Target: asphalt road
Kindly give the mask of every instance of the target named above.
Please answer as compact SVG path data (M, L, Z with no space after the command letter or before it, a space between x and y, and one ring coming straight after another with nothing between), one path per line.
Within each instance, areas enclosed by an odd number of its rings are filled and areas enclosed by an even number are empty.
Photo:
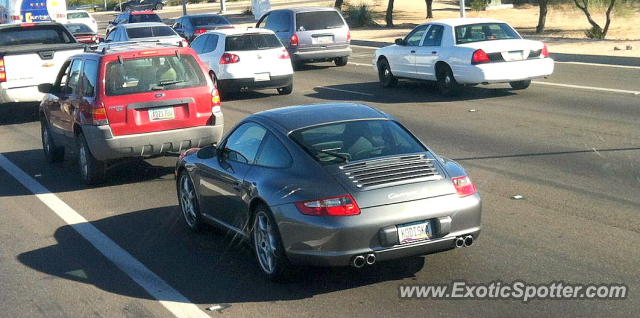
M640 100L640 68L557 63L556 73L543 83L535 83L525 91L513 91L502 85L472 87L455 99L440 98L429 84L404 82L396 89L382 89L369 65L372 49L356 47L351 65L339 68L329 63L313 64L296 73L294 94L280 97L275 90L241 94L224 101L225 125L230 128L247 114L287 105L344 101L368 103L394 115L441 155L461 161L477 184L484 200L483 231L474 246L438 254L383 263L361 270L346 268L305 268L292 283L274 284L263 279L249 250L229 235L213 231L196 234L189 233L179 215L172 170L176 158L168 157L127 164L112 169L110 182L97 187L83 186L72 158L61 164L47 165L42 152L34 104L0 105L0 153L56 196L159 277L212 317L398 317L543 316L570 317L593 316L627 317L636 315L640 305L638 271L640 256ZM171 313L84 239L17 180L0 167L0 311L4 317L171 317ZM629 285L629 296L623 300L535 300L525 303L514 300L399 300L398 285L447 283L455 279L478 283L524 281L538 284L559 281L575 283L623 283ZM220 313L204 309L215 304L230 305ZM510 198L522 194L522 201Z

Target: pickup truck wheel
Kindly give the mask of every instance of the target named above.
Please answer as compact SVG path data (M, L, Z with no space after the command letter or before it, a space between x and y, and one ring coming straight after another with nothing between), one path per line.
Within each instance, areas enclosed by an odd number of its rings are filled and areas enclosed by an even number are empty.
M525 89L529 87L531 83L531 80L524 80L520 81L517 81L509 82L510 86L514 89L519 90Z
M453 96L457 95L460 91L461 85L457 83L453 74L449 66L443 66L438 69L437 74L437 79L436 86L438 91L440 95L447 97Z
M88 185L95 185L104 182L106 171L106 167L105 162L96 159L92 154L89 148L86 140L83 134L81 133L77 136L78 152L78 162L80 170L80 174L84 182Z
M64 153L65 151L64 147L58 147L56 146L47 123L44 119L41 122L41 135L44 153L45 153L46 160L50 163L60 162L64 160Z
M391 71L388 61L386 59L382 59L382 60L378 62L378 71L379 79L383 87L387 88L388 87L396 87L398 83L398 79L395 77Z
M343 66L347 65L348 61L348 57L346 55L345 57L341 57L335 58L334 62L336 66Z
M288 95L292 93L293 89L293 84L289 84L289 85L284 87L278 88L277 89L278 93L281 95Z

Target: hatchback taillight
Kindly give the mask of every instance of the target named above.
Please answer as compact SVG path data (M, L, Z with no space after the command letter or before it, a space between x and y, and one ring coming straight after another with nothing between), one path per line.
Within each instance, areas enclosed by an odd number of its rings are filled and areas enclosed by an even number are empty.
M229 53L224 53L221 58L220 60L220 64L231 64L240 62L240 58L238 55Z
M199 35L204 33L208 31L207 29L197 29L194 31L194 35Z
M464 176L460 177L456 177L452 178L452 181L457 192L459 196L463 196L462 197L471 195L476 193L477 192L477 188L472 182L468 176Z
M6 72L5 63L3 58L0 58L0 82L6 82L7 80L7 76Z
M546 44L543 44L543 49L542 47L541 55L544 57L549 57L550 55L550 51L549 53L548 48Z
M286 48L283 48L282 51L279 56L280 59L290 59L290 56Z
M302 214L316 216L342 216L357 215L361 213L361 211L355 199L350 195L342 195L344 196L331 197L314 200L296 202L295 205Z
M297 35L298 34L293 34L290 39L290 45L293 46L298 46L299 44L299 39Z
M491 61L489 56L486 52L481 49L479 49L475 51L472 56L471 64L476 64L487 63Z

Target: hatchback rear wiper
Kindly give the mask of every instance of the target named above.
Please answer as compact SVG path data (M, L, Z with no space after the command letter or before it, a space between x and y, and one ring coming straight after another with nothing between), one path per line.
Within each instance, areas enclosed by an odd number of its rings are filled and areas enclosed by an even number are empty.
M164 89L164 86L172 85L180 83L185 82L184 80L176 80L174 81L163 81L159 83L152 87L151 86L151 90L160 90Z

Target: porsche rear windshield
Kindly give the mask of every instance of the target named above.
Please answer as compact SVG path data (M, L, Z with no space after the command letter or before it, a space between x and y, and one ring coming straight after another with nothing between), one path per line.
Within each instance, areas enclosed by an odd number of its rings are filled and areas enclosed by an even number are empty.
M199 65L193 57L189 55L166 55L141 58L129 59L124 59L122 64L118 61L111 62L107 65L106 80L106 94L112 96L132 94L156 91L179 89L203 86L207 85L203 72Z
M0 29L0 46L11 46L35 44L54 44L75 43L74 38L68 33L64 27L57 25L45 25L23 26L18 25L15 27Z
M357 160L363 160L386 156L422 152L427 150L416 139L395 121L387 120L360 120L341 122L303 128L290 133L291 138L323 165L327 165Z
M155 26L153 27L145 27L127 28L127 33L129 38L146 38L164 36L177 36L177 34L171 27L167 26Z
M522 39L510 26L505 23L479 23L477 24L473 24L456 26L455 29L456 43L461 44L485 41L511 39Z
M226 51L243 51L258 50L278 48L283 46L276 36L274 34L260 33L254 33L250 34L246 34L229 36L226 38L226 42L225 47Z

